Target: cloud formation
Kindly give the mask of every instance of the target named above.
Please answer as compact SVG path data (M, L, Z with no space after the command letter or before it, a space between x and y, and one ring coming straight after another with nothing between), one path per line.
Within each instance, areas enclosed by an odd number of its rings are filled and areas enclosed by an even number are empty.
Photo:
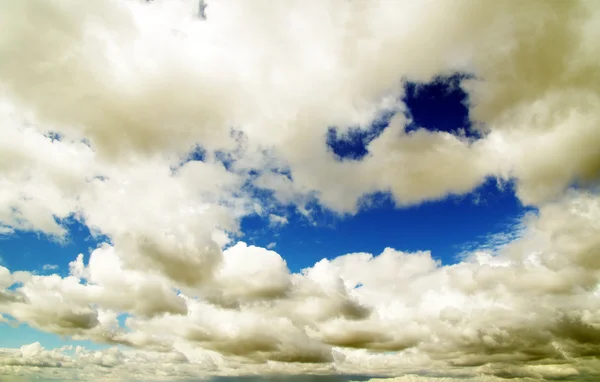
M600 307L597 300L600 265L600 198L597 187L600 176L600 7L593 1L547 2L409 1L207 1L201 18L196 0L0 1L0 236L29 230L67 241L66 222L74 218L104 242L88 256L73 254L69 275L42 275L0 267L0 322L23 323L51 333L127 347L94 352L82 348L46 350L36 343L0 352L0 374L82 379L191 377L209 374L371 373L391 376L414 374L396 380L474 378L493 381L499 378L595 380L599 373ZM241 217L258 213L274 227L288 223L280 209L290 206L309 218L311 202L342 215L358 212L366 195L388 192L398 207L468 193L489 178L514 182L518 198L538 211L522 218L520 233L499 249L475 248L456 264L440 264L427 250L411 253L389 247L380 254L354 253L323 260L299 273L291 273L280 253L239 241ZM459 134L425 129L406 130L411 118L402 100L405 81L427 81L452 73L466 73L459 85L468 93L469 114L477 134ZM394 114L388 127L366 144L367 155L359 159L339 159L326 142L332 126L343 135L352 129L366 130L384 112Z
M219 366L195 371L199 376L205 373L234 374L320 371L392 375L423 374L430 377L459 375L475 377L481 375L540 379L575 376L590 380L599 377L595 361L600 337L598 291L600 264L595 259L600 243L600 197L591 193L571 192L562 201L542 206L537 214L524 216L524 233L495 253L489 250L474 251L460 263L445 266L432 259L430 252L407 253L388 248L380 254L355 253L320 262L298 274L290 274L283 259L275 252L239 243L223 251L224 260L210 283L175 291L175 282L166 277L141 271L120 271L114 247L104 246L93 252L88 265L79 257L73 264L71 277L13 274L2 267L3 283L6 289L18 277L24 285L12 290L4 289L0 310L14 319L51 332L113 344L122 344L162 358L175 352L188 362ZM27 369L28 361L16 360L10 351L6 363ZM118 326L116 312L127 312L126 327ZM66 367L50 363L51 367Z

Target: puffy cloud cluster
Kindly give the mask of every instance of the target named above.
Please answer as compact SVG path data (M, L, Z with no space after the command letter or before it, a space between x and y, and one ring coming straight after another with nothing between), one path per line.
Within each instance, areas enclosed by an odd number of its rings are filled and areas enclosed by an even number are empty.
M331 372L355 374L392 375L418 374L427 377L503 377L549 379L577 376L583 380L598 378L600 371L596 362L600 332L599 300L600 264L596 259L600 243L600 198L592 193L571 192L562 201L542 206L537 214L524 216L521 236L495 252L488 250L475 251L458 264L442 265L427 252L407 253L388 248L380 254L354 253L323 260L299 273L289 273L284 260L276 252L239 243L227 249L211 280L199 286L180 286L164 275L124 269L115 248L108 245L94 250L87 265L80 257L72 263L70 277L39 276L2 270L3 289L0 310L14 319L47 331L105 343L124 345L157 357L179 376L214 374ZM25 370L36 362L63 369L77 361L91 368L105 358L119 363L118 352L60 362L61 350L42 352L38 349L33 354L44 354L32 361L4 354L11 371L17 366ZM124 378L131 375L121 366L95 372ZM182 363L204 365L193 371L191 366L172 366L174 353ZM118 325L117 313L127 312L124 328ZM133 360L126 367L146 367ZM23 285L7 290L18 278Z
M71 155L90 156L122 165L138 157L182 155L199 142L208 152L231 151L235 169L242 174L252 168L264 173L255 180L258 186L273 189L283 203L302 203L306 197L317 197L322 204L339 211L355 211L357 200L366 193L389 190L400 205L469 191L489 176L518 178L519 195L529 204L555 198L572 182L596 182L598 171L598 103L597 28L600 12L593 2L548 3L538 0L525 5L515 1L492 4L473 2L376 2L368 5L340 0L318 4L292 1L275 7L269 2L249 3L230 1L207 3L205 20L199 17L195 0L141 2L134 0L94 1L84 6L72 0L57 4L41 1L7 4L3 24L7 30L0 49L4 60L0 69L5 97L35 120L29 133L52 131L91 143L92 150L63 143ZM482 125L483 138L477 142L442 132L405 133L401 97L403 80L422 81L457 71L475 75L462 83L469 92L472 119ZM367 147L370 153L364 161L338 161L328 149L324 138L330 126L365 128L381 110L396 110L398 121ZM71 210L62 200L50 203L57 211L45 211L61 218ZM288 167L294 176L291 184L270 171ZM92 162L57 162L91 172ZM76 179L65 179L54 194L72 190ZM38 169L48 176L51 170L77 174L77 168ZM59 230L48 217L40 228ZM36 222L26 211L22 225ZM27 208L33 209L39 198L33 196ZM2 219L14 227L16 217ZM14 134L24 134L21 123ZM27 153L16 158L31 161ZM40 27L53 33L37 33ZM35 188L51 187L44 182ZM8 143L20 137L6 137Z
M42 380L112 380L124 378L134 379L142 377L146 380L162 380L170 375L191 375L192 368L210 370L213 366L207 358L207 363L201 365L199 361L192 365L184 355L178 352L162 353L157 353L145 351L124 351L115 347L101 351L91 351L79 346L75 347L69 346L51 350L45 350L38 342L23 346L19 349L0 349L0 375L7 374L3 379L19 381ZM107 377L107 370L113 375ZM31 374L31 369L39 371Z
M593 1L545 2L419 1L207 1L200 15L197 0L0 1L0 236L27 229L66 241L65 221L76 219L104 241L86 260L82 254L71 262L69 276L41 275L0 267L0 322L23 323L57 334L128 347L97 352L67 349L46 350L35 344L0 352L0 374L35 374L66 379L191 377L211 373L366 373L404 376L404 380L455 378L598 379L600 235L600 149L600 7ZM389 192L399 207L469 192L489 177L514 181L519 199L539 211L522 219L522 231L501 249L476 249L455 265L440 264L427 251L408 253L389 248L378 255L357 253L319 262L300 273L290 273L284 259L274 251L234 242L241 217L258 212L273 228L289 223L278 209L290 205L305 215L311 202L340 213L356 213L365 194ZM412 116L401 101L404 81L425 81L456 72L469 74L460 83L469 96L469 113L478 134L464 135L421 128L407 131ZM365 130L383 112L395 113L387 128L367 144L364 159L338 159L325 142L332 126L342 135L352 129Z

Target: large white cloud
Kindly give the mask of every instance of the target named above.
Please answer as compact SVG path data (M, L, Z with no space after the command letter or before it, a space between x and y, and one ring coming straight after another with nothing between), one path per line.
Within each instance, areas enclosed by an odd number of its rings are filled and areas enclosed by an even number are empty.
M251 167L268 172L255 184L275 190L281 202L301 203L314 194L324 205L339 211L354 211L361 195L377 191L390 191L400 205L470 191L488 176L517 177L519 194L527 204L555 198L573 182L595 182L597 171L598 72L594 40L600 13L592 1L552 4L536 1L525 6L513 1L494 4L472 2L374 3L369 6L339 0L320 4L292 1L280 6L229 1L208 3L206 20L199 19L195 0L142 2L113 0L82 5L67 1L58 6L46 1L7 5L6 36L2 41L2 54L8 58L0 69L7 98L39 120L35 126L38 131L55 130L90 142L98 158L127 161L137 156L179 156L199 143L209 151L237 149L235 168L243 172ZM366 126L382 109L404 110L399 100L404 80L425 80L458 70L476 75L463 85L469 90L472 118L483 124L484 138L476 143L443 133L421 131L404 135L402 118L369 146L370 155L364 161L339 163L324 144L328 127ZM272 166L292 169L293 184L268 176ZM45 25L52 33L38 35L24 47L39 26L22 22L26 16ZM59 229L46 216L45 230ZM70 212L64 206L61 211L47 211L61 217ZM38 198L32 198L26 208L34 208ZM65 205L57 200L51 206Z
M186 376L207 373L369 372L390 375L418 373L414 378L461 377L596 378L600 318L598 302L600 203L596 188L600 175L600 50L600 7L593 1L548 2L404 1L208 1L203 19L194 0L0 1L0 236L26 229L66 240L65 219L77 219L106 242L85 258L82 254L71 263L70 276L43 276L0 268L0 322L23 323L57 334L135 348L126 351L46 350L35 344L1 352L0 373L34 374L44 365L46 377L72 378L79 369L81 379ZM500 249L479 248L454 265L439 264L426 250L412 254L389 248L377 255L358 253L321 261L300 273L292 275L280 253L239 242L225 249L239 231L239 218L256 212L275 225L287 222L276 209L289 204L308 216L311 201L342 214L356 212L364 195L388 191L399 207L471 191L489 177L514 180L520 201L538 207L539 213L524 217L518 235ZM472 74L460 84L469 94L469 114L481 136L476 138L423 129L407 132L406 107L400 101L404 81L424 81L456 72ZM360 160L338 160L326 143L330 127L366 129L383 110L396 113L388 127L367 145L368 154ZM257 189L272 190L272 198L257 197ZM191 160L190 150L202 151L203 161ZM119 325L119 314L127 315L126 328Z

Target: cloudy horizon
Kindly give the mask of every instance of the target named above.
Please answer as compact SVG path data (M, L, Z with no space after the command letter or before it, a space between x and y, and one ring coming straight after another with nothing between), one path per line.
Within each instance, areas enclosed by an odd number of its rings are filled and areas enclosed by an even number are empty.
M351 0L151 0L0 0L0 381L59 380L256 380L339 381L376 379L384 381L532 381L555 380L592 381L600 379L600 7L599 1Z

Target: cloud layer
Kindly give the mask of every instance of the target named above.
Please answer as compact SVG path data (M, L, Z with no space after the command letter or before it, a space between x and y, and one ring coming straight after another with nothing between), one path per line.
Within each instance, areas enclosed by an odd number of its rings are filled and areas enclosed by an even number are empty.
M0 236L20 231L40 232L57 240L68 240L67 220L76 219L104 242L88 256L74 254L68 277L0 268L0 322L25 323L47 332L119 346L99 352L67 348L47 350L36 344L0 351L0 374L83 379L193 377L211 374L348 373L415 376L398 379L449 378L598 379L600 232L600 65L600 7L593 1L547 2L409 1L207 1L202 18L196 0L0 1ZM388 192L399 207L470 192L489 178L513 182L518 198L538 212L524 216L506 246L472 250L458 264L440 264L425 250L412 254L388 247L380 254L353 253L319 262L299 273L291 273L280 253L238 241L240 218L257 213L274 227L289 223L279 212L289 206L310 218L311 203L344 215L358 212L366 195ZM454 73L466 73L460 84L469 95L469 114L477 134L456 134L419 127L409 132L410 115L401 100L405 81L426 81ZM366 130L384 111L394 115L386 129L367 144L364 159L338 159L326 142L332 126L342 135L352 129Z

